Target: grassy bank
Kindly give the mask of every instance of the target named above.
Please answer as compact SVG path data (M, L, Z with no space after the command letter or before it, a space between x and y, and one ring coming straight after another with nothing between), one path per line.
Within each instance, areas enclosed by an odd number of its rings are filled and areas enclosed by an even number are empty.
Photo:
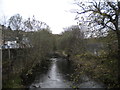
M46 62L41 62L41 64L36 64L36 66L35 66L28 71L27 72L23 72L21 75L22 81L23 79L22 84L26 87L27 87L33 82L34 82L36 76L40 74L40 73L44 73L47 72L49 65L50 67L51 61L49 60L44 61Z
M5 88L24 88L29 84L32 82L33 82L37 72L43 72L41 71L45 68L46 70L47 68L48 67L50 62L49 59L51 57L47 56L44 58L43 58L39 56L36 59L36 55L33 55L32 52L34 50L30 49L17 49L15 50L13 51L15 52L11 51L11 55L14 55L12 56L14 57L10 56L12 57L10 59L5 56L5 54L3 54L2 67L2 87ZM7 52L3 51L3 52L7 54Z
M117 78L117 62L116 58L112 58L107 56L106 54L98 56L95 56L89 53L84 54L79 55L71 56L71 60L73 61L76 66L75 72L76 72L79 74L77 75L73 78L77 78L77 76L79 76L81 74L86 74L93 79L97 81L102 82L109 88L111 88L120 87L120 85L116 82L118 81Z
M25 88L31 84L35 79L35 77L39 74L37 73L42 73L47 71L50 64L50 61L48 60L45 61L47 62L43 62L40 64L36 64L35 66L28 70L24 70L27 72L22 71L24 72L12 73L12 72L8 74L5 76L4 75L3 82L3 86L2 84L3 88Z
M23 86L22 83L22 78L21 80L20 76L15 76L15 77L8 80L7 81L7 82L2 83L5 84L1 87L4 88L25 88L24 84Z

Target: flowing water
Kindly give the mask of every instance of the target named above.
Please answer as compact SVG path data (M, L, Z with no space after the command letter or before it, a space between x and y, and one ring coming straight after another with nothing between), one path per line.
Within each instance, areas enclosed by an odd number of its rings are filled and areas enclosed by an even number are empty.
M71 65L67 60L59 58L51 58L50 60L52 61L51 66L49 68L48 72L46 73L41 74L37 76L34 82L30 85L30 89L37 88L71 88L73 86L73 82L69 80L71 79L70 78L66 76L71 74L73 70L72 71L72 67ZM77 86L80 88L102 88L103 86L103 85L94 81L90 79L86 76L85 75L81 75L79 78L81 79L81 83Z

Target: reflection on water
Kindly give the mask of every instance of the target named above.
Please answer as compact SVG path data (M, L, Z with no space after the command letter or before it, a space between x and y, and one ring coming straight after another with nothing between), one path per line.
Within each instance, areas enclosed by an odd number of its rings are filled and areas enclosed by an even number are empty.
M69 86L66 81L67 80L64 80L62 76L63 76L62 73L61 74L57 66L58 59L56 58L52 58L51 61L52 59L52 63L50 68L47 74L45 75L43 74L42 76L41 74L38 81L38 77L36 81L35 79L35 81L31 86L31 87L35 87L48 88L69 88Z
M51 59L52 63L50 67L48 72L46 73L41 74L37 77L36 78L36 79L32 84L30 87L31 88L35 87L36 88L70 88L72 84L72 82L67 78L70 78L66 76L69 75L73 72L73 67L67 60L58 58L51 58L50 61ZM84 75L85 76L82 76L80 77L82 81L82 83L77 86L84 88L85 87L93 88L91 87L95 88L98 87L96 88L103 87L97 83L97 82L89 80L89 78L88 77Z

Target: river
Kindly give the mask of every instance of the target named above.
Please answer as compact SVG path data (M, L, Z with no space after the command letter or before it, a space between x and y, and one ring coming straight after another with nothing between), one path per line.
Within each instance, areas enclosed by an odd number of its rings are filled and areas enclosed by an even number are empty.
M73 81L71 81L69 75L71 75L73 70L72 67L72 66L66 59L58 58L52 58L50 59L52 63L51 62L51 66L50 66L48 71L45 73L38 75L35 80L30 86L30 90L32 90L34 88L72 88L74 85ZM79 88L103 88L104 86L103 84L96 82L93 80L92 80L85 75L82 75L79 77L81 81L80 82L77 86Z

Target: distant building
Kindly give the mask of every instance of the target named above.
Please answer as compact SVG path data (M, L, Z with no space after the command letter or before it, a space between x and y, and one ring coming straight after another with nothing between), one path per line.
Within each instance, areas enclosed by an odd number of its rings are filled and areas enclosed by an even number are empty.
M28 37L25 37L25 35L22 39L20 46L22 48L31 47L30 41L29 41Z
M10 26L7 27L3 25L0 25L0 48L8 49L9 48L28 48L32 46L30 43L30 42L29 38L24 35L24 33L19 35L18 37L16 33L16 32L12 30L11 30Z
M0 47L4 49L13 48L19 48L19 44L15 41L7 41Z
M5 44L6 46L7 44L8 48L19 48L19 43L18 45L17 41L6 41Z
M5 30L11 30L10 26L7 27L3 25L0 25L0 46L5 44Z
M99 54L99 50L102 50L104 48L103 43L90 43L92 44L87 44L87 50L93 54L98 56Z

